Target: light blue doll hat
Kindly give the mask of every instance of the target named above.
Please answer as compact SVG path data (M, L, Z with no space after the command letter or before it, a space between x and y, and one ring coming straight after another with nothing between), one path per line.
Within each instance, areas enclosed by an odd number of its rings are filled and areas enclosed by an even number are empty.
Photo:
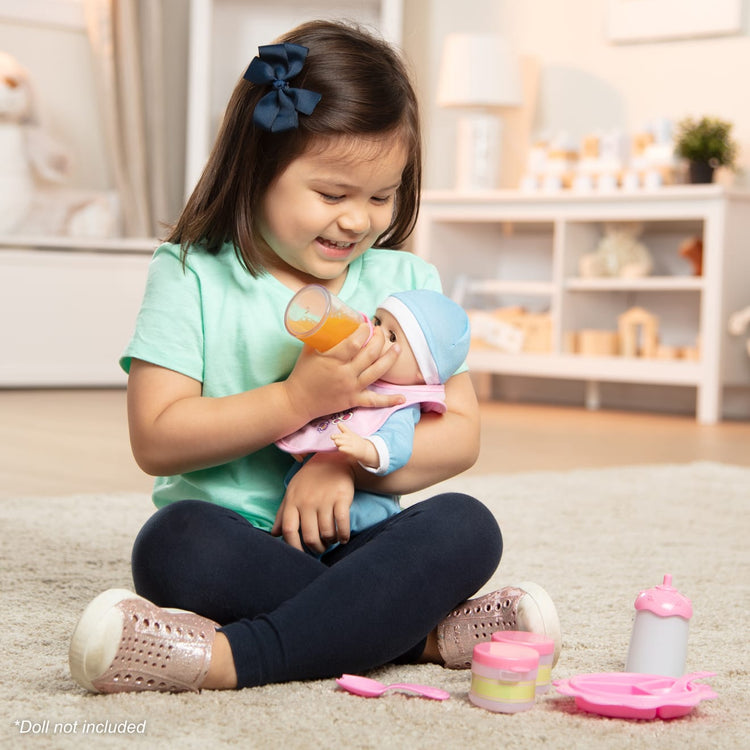
M468 316L461 306L443 294L430 290L409 290L391 295L378 306L393 315L401 327L411 347L426 384L431 385L443 383L454 374L467 357L470 341L470 326Z

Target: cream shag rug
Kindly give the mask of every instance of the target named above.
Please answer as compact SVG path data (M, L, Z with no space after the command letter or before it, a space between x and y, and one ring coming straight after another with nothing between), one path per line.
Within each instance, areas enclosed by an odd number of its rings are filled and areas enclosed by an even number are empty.
M494 511L504 532L505 549L502 563L487 589L524 579L537 581L551 593L559 608L564 638L563 651L552 678L566 678L582 673L624 670L637 591L657 584L670 572L676 587L693 601L694 613L690 628L687 669L717 672L709 682L719 695L683 718L667 721L633 721L604 718L578 711L572 699L550 692L530 711L513 715L493 714L468 703L469 672L445 670L434 665L383 667L372 675L384 680L421 682L447 689L453 697L444 703L396 694L372 700L339 692L333 680L275 685L233 692L172 695L153 694L102 696L87 695L70 680L67 668L68 639L81 610L94 595L111 586L131 587L128 558L133 537L153 509L147 496L126 494L7 500L0 502L2 599L2 734L2 747L123 747L368 748L532 747L567 748L740 748L750 735L748 666L749 598L750 469L709 463L458 478L443 485L477 495Z

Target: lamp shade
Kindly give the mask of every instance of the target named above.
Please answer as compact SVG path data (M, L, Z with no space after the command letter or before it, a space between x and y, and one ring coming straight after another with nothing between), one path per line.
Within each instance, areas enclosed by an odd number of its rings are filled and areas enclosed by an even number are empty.
M448 107L470 107L517 106L522 103L520 66L518 58L504 37L494 34L474 34L452 33L445 38L439 76L438 105Z

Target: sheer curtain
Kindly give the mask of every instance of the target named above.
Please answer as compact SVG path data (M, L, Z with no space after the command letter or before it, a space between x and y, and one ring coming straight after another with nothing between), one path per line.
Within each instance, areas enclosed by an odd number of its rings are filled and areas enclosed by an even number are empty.
M87 32L93 52L95 73L115 185L120 199L124 234L129 237L144 237L157 236L163 231L163 223L169 221L166 149L163 43L163 17L162 0L85 0Z

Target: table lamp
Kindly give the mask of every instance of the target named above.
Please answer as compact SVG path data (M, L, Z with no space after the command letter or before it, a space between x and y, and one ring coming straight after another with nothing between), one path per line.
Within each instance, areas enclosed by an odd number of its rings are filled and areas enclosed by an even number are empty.
M504 37L494 34L475 34L453 33L446 36L442 55L437 99L440 106L473 110L462 115L458 121L457 143L456 188L460 191L473 191L497 189L501 155L502 122L499 113L493 110L502 107L518 106L522 103L520 63L517 57Z

